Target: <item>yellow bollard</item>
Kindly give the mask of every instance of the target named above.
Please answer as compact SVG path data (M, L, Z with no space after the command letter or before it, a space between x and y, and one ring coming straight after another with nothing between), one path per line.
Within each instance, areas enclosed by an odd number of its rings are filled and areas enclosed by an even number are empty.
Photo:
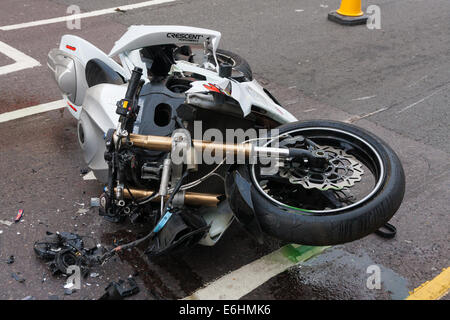
M344 25L357 25L366 24L368 18L361 9L361 0L342 0L341 4L339 9L328 14L328 20Z

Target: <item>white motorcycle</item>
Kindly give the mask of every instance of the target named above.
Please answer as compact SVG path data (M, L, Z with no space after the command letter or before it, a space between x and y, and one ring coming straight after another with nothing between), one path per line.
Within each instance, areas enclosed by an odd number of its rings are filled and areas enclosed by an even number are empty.
M148 235L129 244L115 248L110 254L148 240L148 255L156 255L198 244L213 246L235 219L261 243L264 233L287 242L310 245L331 245L353 241L374 232L387 223L398 209L403 199L405 184L403 168L397 156L381 139L356 126L328 120L299 121L279 104L276 99L252 77L251 69L246 61L232 52L218 49L221 33L212 30L179 26L132 26L116 43L108 55L80 37L69 35L62 36L60 48L51 50L47 62L72 114L78 121L78 139L86 162L99 181L106 185L100 199L100 215L116 223L127 219L149 223L151 230Z

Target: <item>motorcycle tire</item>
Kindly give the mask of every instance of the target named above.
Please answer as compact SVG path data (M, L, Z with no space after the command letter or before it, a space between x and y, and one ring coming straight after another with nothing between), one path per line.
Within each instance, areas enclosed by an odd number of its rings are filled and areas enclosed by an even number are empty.
M288 123L278 127L280 134L297 130L317 128L338 132L343 132L364 141L374 149L379 156L377 161L384 166L383 174L380 173L379 186L375 193L369 198L357 206L332 214L322 214L303 212L276 203L266 196L261 188L256 187L257 182L252 174L252 166L246 166L253 186L251 194L256 215L264 232L278 239L292 243L316 246L333 245L350 242L366 236L374 232L387 223L397 211L403 199L405 188L405 178L403 169L399 159L393 150L383 141L371 133L354 125L338 122L322 120L313 121Z

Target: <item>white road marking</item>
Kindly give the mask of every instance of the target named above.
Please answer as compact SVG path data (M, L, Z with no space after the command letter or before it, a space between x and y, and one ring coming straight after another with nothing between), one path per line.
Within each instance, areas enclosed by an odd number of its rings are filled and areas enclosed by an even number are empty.
M64 100L60 100L51 102L39 105L18 110L4 113L0 114L0 123L1 123L21 118L36 114L62 108L65 107L66 104Z
M286 255L285 246L228 274L214 281L203 288L198 290L194 293L183 300L237 300L260 286L273 277L283 272L289 268L302 262L324 251L327 247L314 247L298 256L296 261L289 259ZM289 245L295 248L299 248L301 246L295 245Z
M387 107L383 107L373 112L365 114L366 115L360 115L362 116L357 115L353 116L346 120L343 121L347 123L352 123L359 120L363 119L376 114L384 111L388 109Z
M448 86L445 86L437 90L416 102L407 106L396 113L398 114L403 112L421 103L438 93L445 89Z
M151 0L153 1L148 1L127 5L105 9L65 16L54 18L35 21L5 26L1 26L0 30L6 31L19 29L62 22L69 21L76 19L80 19L108 14L117 13L117 9L125 11L146 7L160 4L173 2L177 0Z
M427 77L428 79L428 75L422 77L416 81L412 82L409 86L408 84L408 87L411 87L415 85L419 82L426 79Z
M351 100L353 101L361 101L370 99L376 97L376 95L371 95L373 96L368 96L357 98Z
M15 63L8 65L0 67L0 75L2 75L21 70L35 67L42 65L38 61L32 58L18 50L5 43L0 41L0 53L5 55L14 60Z

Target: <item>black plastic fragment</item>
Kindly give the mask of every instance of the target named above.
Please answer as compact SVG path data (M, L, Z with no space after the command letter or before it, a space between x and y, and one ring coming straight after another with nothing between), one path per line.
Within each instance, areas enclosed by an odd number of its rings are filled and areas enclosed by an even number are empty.
M389 223L386 223L385 225L376 231L374 232L379 236L385 238L390 239L394 238L397 232L397 230L395 226Z
M52 274L54 275L59 273L68 274L67 268L72 265L76 265L80 267L82 276L85 277L89 272L89 268L96 263L98 259L103 253L102 248L92 247L94 248L88 249L84 248L83 238L76 234L67 232L55 233L47 232L45 239L35 242L34 246L34 250L37 256L48 262L48 266Z
M117 282L111 282L105 289L106 293L97 300L122 300L123 298L131 296L137 294L140 290L134 278L128 278L127 281L121 280Z
M6 261L7 264L13 264L15 262L15 258L14 255L11 255Z

